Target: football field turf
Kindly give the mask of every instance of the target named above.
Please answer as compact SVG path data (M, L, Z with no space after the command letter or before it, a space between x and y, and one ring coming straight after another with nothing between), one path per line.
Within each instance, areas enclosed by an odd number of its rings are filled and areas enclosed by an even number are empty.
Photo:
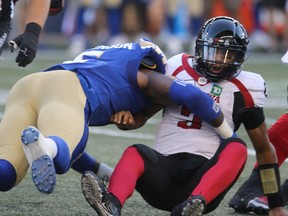
M24 180L17 186L10 191L0 193L0 215L3 216L25 215L29 216L36 215L65 215L69 216L92 215L97 215L85 200L82 194L80 184L81 175L72 170L64 175L58 175L55 191L49 195L39 193L32 182L29 170ZM86 150L99 160L114 166L120 157L124 149L131 144L140 143L152 145L156 127L161 117L160 113L147 122L143 128L131 131L121 131L112 125L103 127L91 128L89 141ZM281 60L282 55L264 54L256 54L252 53L245 64L244 69L253 71L261 74L267 82L268 90L268 97L265 110L267 125L270 126L287 108L287 101L288 65L281 64ZM35 61L26 68L19 68L14 61L15 55L10 55L7 50L3 55L7 55L6 59L0 61L0 116L2 117L8 92L12 85L20 78L30 73L42 70L63 60L68 60L71 58L64 52L39 52ZM249 152L249 157L245 168L238 181L225 197L218 209L208 215L220 216L231 215L240 216L231 209L229 209L227 203L239 186L247 177L250 173L255 161L254 151L242 126L237 134L247 142ZM169 216L168 212L157 210L149 206L140 196L136 191L133 196L127 201L122 211L122 216ZM282 181L288 177L287 170L287 162L281 168ZM18 119L15 119L15 125Z

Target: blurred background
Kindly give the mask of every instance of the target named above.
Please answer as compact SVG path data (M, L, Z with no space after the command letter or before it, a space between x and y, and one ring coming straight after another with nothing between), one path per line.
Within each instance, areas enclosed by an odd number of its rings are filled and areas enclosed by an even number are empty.
M58 49L67 51L67 55L73 57L87 48L93 47L99 44L112 44L135 41L140 37L147 37L160 46L166 53L168 57L181 52L187 52L193 54L194 50L194 40L200 27L205 21L211 17L221 15L230 16L240 21L246 29L250 38L249 50L260 52L282 53L287 50L288 44L288 5L286 0L176 0L65 0L65 6L63 11L59 15L49 17L41 36L39 50L52 49ZM15 16L13 20L12 32L10 35L11 39L23 31L24 25L23 21L25 16L25 0L17 1L15 9Z

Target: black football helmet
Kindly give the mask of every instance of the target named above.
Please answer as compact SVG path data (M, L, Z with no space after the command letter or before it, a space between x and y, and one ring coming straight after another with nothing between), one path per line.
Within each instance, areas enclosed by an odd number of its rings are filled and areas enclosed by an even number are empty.
M219 16L210 19L202 26L199 32L196 40L194 69L199 73L208 79L214 82L218 82L222 80L227 80L238 75L241 70L242 64L244 61L247 46L249 42L248 37L246 31L242 25L236 20L230 17L223 16Z

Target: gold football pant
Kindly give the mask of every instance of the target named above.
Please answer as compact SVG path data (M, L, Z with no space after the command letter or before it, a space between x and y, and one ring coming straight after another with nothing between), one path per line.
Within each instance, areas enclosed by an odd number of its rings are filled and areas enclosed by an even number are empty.
M70 152L70 158L74 150L81 139L84 131L85 117L84 110L86 103L86 98L76 73L62 70L56 71L35 73L27 76L18 81L12 88L10 92L3 117L0 124L0 158L8 161L12 164L16 171L17 176L16 185L23 179L29 166L22 148L21 137L22 130L27 126L36 126L45 137L50 136L57 136L63 139L68 145Z

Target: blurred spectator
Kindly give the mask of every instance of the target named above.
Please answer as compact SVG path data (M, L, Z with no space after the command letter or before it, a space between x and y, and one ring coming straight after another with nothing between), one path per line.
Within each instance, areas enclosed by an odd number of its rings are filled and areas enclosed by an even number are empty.
M169 55L173 55L180 52L184 50L189 51L194 48L194 40L197 33L202 25L204 21L207 6L206 4L206 0L181 0L183 1L175 0L166 0L166 26L168 31L169 37L169 41L166 45L167 50Z
M190 41L190 52L193 53L194 53L195 44L195 40L199 31L199 30L203 24L206 19L207 15L207 11L205 8L206 4L208 3L207 0L187 0L189 25L189 34L191 38Z
M229 16L234 18L238 20L242 23L246 30L248 34L252 32L254 30L255 24L254 8L255 0L232 0L234 1L228 0L206 0L206 5L210 5L211 6L206 9L206 13L208 17L209 18L217 16Z
M284 31L283 46L283 47L287 49L288 47L288 1L286 0L285 11L285 16Z
M121 6L123 2L122 1L124 0L103 0L103 6L104 6L107 17L106 16L107 22L107 27L109 35L112 37L116 35L120 34L121 30Z
M268 34L269 38L267 49L270 51L284 51L281 49L287 49L287 47L283 47L284 41L285 30L286 20L286 9L285 11L286 0L258 0L257 5L258 3L259 9L259 14L260 28L265 32Z
M147 32L150 36L155 38L156 37L160 34L164 27L165 23L165 4L164 0L153 0L148 4L147 13Z
M165 49L168 56L178 53L182 50L193 54L194 50L195 35L204 21L214 16L230 16L239 20L245 27L250 37L250 41L249 48L257 49L259 47L263 49L276 50L280 47L287 47L288 43L288 11L284 6L287 0L188 0L69 0L67 3L62 24L62 31L66 37L70 38L69 53L74 55L97 43L108 44L123 43L127 41L134 41L141 37L148 37L156 43L163 49ZM22 0L19 3L26 1Z
M112 44L129 42L138 40L141 37L147 37L146 30L148 27L149 20L147 18L147 14L148 2L141 0L123 0L122 4L121 4L119 10L122 18L118 20L117 23L120 21L119 25L120 29L118 33L116 33L115 28L112 31L110 28L110 38L107 44ZM157 23L157 18L152 22ZM107 14L107 19L109 19L109 14ZM110 9L106 12L109 13ZM156 0L152 1L156 3Z
M66 10L63 22L63 31L67 37L70 37L69 53L72 55L84 51L89 46L94 46L98 43L110 45L109 44L123 43L137 40L139 38L147 35L145 33L148 25L147 22L147 9L149 1L147 0L85 0L80 1L78 0L72 0ZM157 20L153 20L154 23L157 23ZM157 0L151 1L156 3Z
M187 0L188 13L189 25L189 31L191 36L196 37L199 30L203 24L204 20L205 22L206 13L205 6L206 0Z
M71 56L74 56L83 51L91 45L89 40L92 34L96 35L96 32L91 32L89 27L93 25L95 22L97 14L101 1L102 0L71 0L67 6L63 20L62 27L62 31L66 37L70 38L70 41L68 49Z
M207 11L209 17L222 16L224 16L223 15L232 17L238 20L239 20L239 14L241 13L239 10L242 0L236 0L230 1L232 0L208 0L206 5L210 5L210 11Z

